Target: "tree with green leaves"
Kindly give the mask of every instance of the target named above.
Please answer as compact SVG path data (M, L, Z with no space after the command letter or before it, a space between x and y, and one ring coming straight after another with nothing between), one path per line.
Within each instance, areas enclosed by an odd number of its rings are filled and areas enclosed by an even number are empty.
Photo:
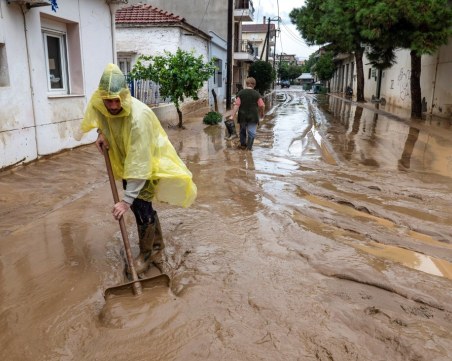
M328 48L337 53L341 52L346 53L354 53L357 73L357 101L364 102L364 82L363 61L362 61L364 50L362 46L363 40L360 24L356 20L355 14L360 8L360 0L307 0L303 7L293 9L290 14L291 22L295 24L302 36L309 45L323 45L328 44Z
M289 75L289 79L292 80L296 79L297 78L301 75L303 71L302 72L302 67L298 65L295 65L291 64L288 69Z
M265 61L257 61L252 63L249 69L249 76L255 78L256 82L256 86L255 89L263 96L267 90L271 89L272 84L276 78L276 72L270 63Z
M330 80L333 77L335 69L335 65L333 61L333 53L331 52L326 52L320 56L314 67L315 67L315 73L318 77L320 80L325 82Z
M289 72L289 67L287 63L281 63L280 65L279 63L278 74L279 78L282 80L288 80L290 79Z
M371 48L370 55L371 61L382 66L387 66L393 61L395 49L400 48L409 49L411 58L411 75L410 79L411 97L411 113L413 117L421 118L422 114L422 100L420 79L421 73L421 59L424 54L433 54L442 45L446 44L452 34L452 9L450 0L361 0L362 6L356 15L358 21L362 24L361 33L366 39Z
M310 54L309 58L303 63L302 68L302 73L311 73L311 67L316 64L317 58L316 52L315 52L311 54Z
M141 55L137 60L130 74L133 79L152 80L160 85L160 94L164 97L168 98L175 104L179 119L178 127L183 128L183 117L180 108L181 103L187 98L198 100L198 92L209 78L213 75L216 68L214 64L215 58L205 64L202 56L196 57L193 52L189 52L178 49L174 54L167 51L162 55L149 56L147 55Z

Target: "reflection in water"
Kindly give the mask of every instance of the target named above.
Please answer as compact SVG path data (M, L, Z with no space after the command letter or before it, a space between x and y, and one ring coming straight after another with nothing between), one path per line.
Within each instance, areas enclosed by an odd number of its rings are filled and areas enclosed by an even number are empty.
M419 136L420 130L414 127L410 127L409 130L408 135L406 139L403 151L400 159L399 160L399 165L403 167L408 169L410 168L410 164L411 158L414 148Z
M360 128L360 124L363 111L363 107L356 107L352 126L352 129L348 135L348 137L345 149L345 153L344 155L347 160L350 160L355 150L355 142L354 138L356 134L358 134Z
M225 212L233 217L242 217L247 214L253 214L258 211L260 204L258 201L260 197L260 182L256 177L256 169L252 151L242 150L236 149L232 154L228 155L229 160L233 160L235 164L239 164L239 168L233 167L227 169L224 175L224 179L221 184L226 188L227 195L225 200L228 204Z
M222 137L222 133L223 131L221 126L219 125L210 125L212 126L208 126L203 129L204 133L207 134L208 138L211 142L213 145L214 150L217 151L221 150L223 148Z
M342 100L334 97L329 97L329 101L320 105L324 111L322 115L316 112L316 116L323 116L326 120L321 122L324 130L334 150L348 162L357 162L363 165L389 170L401 171L406 170L434 173L443 176L452 177L452 145L448 133L443 131L448 127L448 122L444 120L434 122L430 120L424 122L393 119L364 107L357 107L352 121L351 130L348 125L349 118L346 111L346 106Z

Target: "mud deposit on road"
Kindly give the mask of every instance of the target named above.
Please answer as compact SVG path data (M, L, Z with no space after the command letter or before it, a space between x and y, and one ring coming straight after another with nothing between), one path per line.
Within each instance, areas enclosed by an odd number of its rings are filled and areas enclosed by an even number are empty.
M239 150L224 140L224 126L203 126L200 116L186 119L186 130L167 129L174 146L193 173L199 195L193 207L185 209L156 204L166 241L167 269L172 279L171 289L157 289L138 298L104 301L103 289L123 282L120 227L110 214L112 199L102 156L90 145L0 174L0 326L0 360L229 360L370 360L452 360L452 183L452 134L450 122L433 120L418 122L401 121L331 98L315 98L291 88L260 126L253 152ZM125 217L129 236L136 254L137 235L131 213Z

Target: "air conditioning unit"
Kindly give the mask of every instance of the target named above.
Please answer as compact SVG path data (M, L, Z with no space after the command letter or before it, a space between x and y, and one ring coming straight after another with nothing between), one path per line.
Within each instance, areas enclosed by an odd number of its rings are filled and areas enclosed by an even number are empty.
M28 9L35 8L33 7L50 6L52 2L48 1L36 0L7 0L7 3L10 4L15 4L19 5L24 6Z

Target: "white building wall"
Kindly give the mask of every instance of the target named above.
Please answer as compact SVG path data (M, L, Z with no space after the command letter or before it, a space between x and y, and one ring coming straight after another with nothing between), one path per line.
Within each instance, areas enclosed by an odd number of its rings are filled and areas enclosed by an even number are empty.
M188 36L186 31L178 27L152 27L126 28L118 27L116 30L116 51L119 53L134 53L131 66L135 64L137 58L141 55L163 55L165 50L174 54L178 48L185 51L193 52L195 56L203 56L204 62L208 61L209 56L208 41L197 36ZM198 94L200 100L204 100L208 103L208 82L206 82ZM184 106L192 102L192 99L185 99Z
M214 33L209 31L209 35L212 37L211 44L210 55L210 59L215 58L221 60L221 69L216 69L214 77L210 77L209 84L210 93L209 96L209 104L212 109L214 105L213 95L211 94L211 90L214 89L217 96L217 101L220 106L225 101L226 91L226 74L227 70L226 66L227 62L227 41L223 39Z
M438 50L435 54L422 56L421 80L421 90L423 102L423 110L425 113L447 118L452 118L452 87L449 82L452 76L452 38L450 38L449 43ZM380 94L380 98L384 98L387 108L394 107L398 109L400 114L409 115L411 111L411 90L410 86L411 72L411 63L410 50L403 49L396 51L396 63L390 68L384 70L382 74ZM364 96L367 101L370 101L377 96L378 76L378 70L371 67L367 58L364 53L363 59L364 75ZM345 59L338 66L332 80L332 92L341 92L345 91L343 78L345 75L345 66L355 60L351 56L347 59ZM356 95L356 64L354 68L353 87L353 91Z
M423 108L424 112L442 117L452 117L452 87L450 84L450 79L452 75L452 37L447 46L441 47L435 54L422 56L421 79L421 92L423 100ZM410 86L411 70L411 59L409 50L404 49L396 52L397 63L390 68L383 71L380 98L386 99L386 104L407 110L408 115L411 110L411 90ZM367 73L371 65L365 65L365 98L369 100L372 99L372 95L376 95L377 79L367 79ZM367 59L364 57L363 63L367 64Z
M422 68L422 79L426 78L426 83L431 84L431 91L426 92L427 113L431 113L439 116L452 118L452 87L451 83L452 73L452 38L450 38L449 43L439 49L438 53L430 57L425 57L427 66L429 67Z
M0 87L0 168L23 161L29 161L36 158L37 154L36 138L35 133L30 81L28 74L27 52L25 45L25 37L22 13L18 6L7 6L5 2L0 2L1 10L3 15L0 19L3 35L1 40L5 57L2 61L2 69L9 79L8 83Z
M210 87L209 94L212 88L216 90L217 95L225 97L226 87L226 75L227 45L226 41L228 32L227 25L227 20L228 2L223 0L194 0L188 1L166 0L128 0L127 6L139 3L149 4L162 10L167 11L176 15L183 17L187 23L212 36L212 46L211 57L215 56L220 59L225 67L223 73L224 84L220 88ZM213 105L213 99L210 94L209 103L212 108ZM209 80L209 87L212 83L212 80ZM218 45L219 49L215 50ZM225 95L221 95L223 91ZM217 37L218 41L215 40Z
M384 98L387 104L402 108L411 108L411 99L410 86L411 68L410 51L404 49L396 52L397 64L388 69L385 69L382 73L382 78L380 94L380 98ZM365 94L365 99L371 99L372 95L376 95L376 79L371 80L367 78L367 72L370 66L370 65L363 65L366 73L365 81L375 85L369 89L366 89ZM366 57L364 55L363 60L364 64L368 62Z
M0 38L6 58L2 60L2 70L8 74L9 84L0 84L0 169L18 163L31 161L41 156L53 153L85 143L92 142L94 135L88 136L78 142L76 134L88 99L96 88L105 65L113 60L111 19L109 6L102 0L61 1L56 13L52 11L50 6L33 8L22 13L21 8L15 4L0 3L2 16L0 20L2 30ZM42 28L43 22L66 24L70 30L66 35L70 44L69 55L70 81L72 85L70 94L55 95L48 92L47 85L47 62L43 42Z

